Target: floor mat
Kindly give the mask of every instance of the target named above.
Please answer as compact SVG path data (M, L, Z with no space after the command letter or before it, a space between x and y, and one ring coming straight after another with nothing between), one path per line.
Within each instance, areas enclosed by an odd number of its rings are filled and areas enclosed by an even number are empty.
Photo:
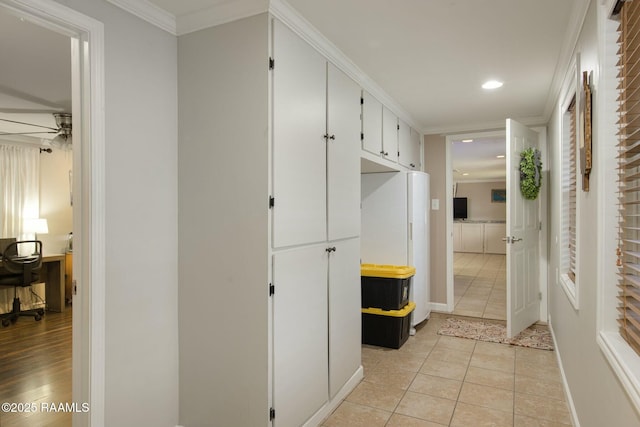
M534 325L524 330L517 336L511 339L506 339L506 327L500 324L478 321L473 321L455 318L447 318L442 324L438 332L439 335L453 336L458 337L490 342L501 343L545 350L554 350L552 338L548 328L542 325Z

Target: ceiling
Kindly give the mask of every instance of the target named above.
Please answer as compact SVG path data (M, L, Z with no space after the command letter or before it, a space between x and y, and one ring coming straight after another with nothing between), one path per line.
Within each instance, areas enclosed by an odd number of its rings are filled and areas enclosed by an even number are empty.
M545 124L549 119L566 64L562 61L569 57L588 4L588 0L345 0L286 0L294 9L340 50L399 106L409 122L426 134L459 134L504 128L505 118L513 118L529 125ZM71 111L70 75L70 44L68 38L11 16L0 9L0 118L11 112L40 111L52 123L51 111ZM240 10L248 14L266 4L267 0L148 0L151 4L178 23L196 15L211 16L213 11ZM504 81L504 87L488 92L480 85L489 78ZM494 149L475 152L475 159L495 163ZM468 143L459 151L472 150Z
M454 182L470 181L487 181L498 180L502 181L506 180L506 145L505 134L499 136L485 136L469 138L454 138L452 142L452 158L453 178Z
M0 118L25 122L57 128L52 112L71 112L71 51L69 38L31 23L0 8ZM0 132L38 132L47 130L36 127L0 122ZM42 138L51 139L56 134L39 134L30 136L38 140ZM19 140L25 140L30 137L20 137Z

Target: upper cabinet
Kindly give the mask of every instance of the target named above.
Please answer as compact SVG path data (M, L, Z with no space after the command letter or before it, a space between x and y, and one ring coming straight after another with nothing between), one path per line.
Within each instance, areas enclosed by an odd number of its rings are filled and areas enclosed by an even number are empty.
M410 155L409 168L417 170L421 170L422 166L422 149L421 151L422 143L422 135L417 131L411 128L411 136Z
M403 120L398 120L398 160L400 164L408 168L409 168L412 163L411 136L411 130L409 126Z
M383 107L381 102L364 90L362 92L362 149L376 155L380 155L384 153L382 146L382 111Z
M327 147L326 132L326 59L304 41L284 26L278 26L278 31L274 31L273 49L277 70L273 75L273 193L275 209L273 216L273 247L281 247L326 240L326 151Z
M382 119L382 147L381 154L383 158L396 162L398 161L398 117L390 110L385 106L383 106Z

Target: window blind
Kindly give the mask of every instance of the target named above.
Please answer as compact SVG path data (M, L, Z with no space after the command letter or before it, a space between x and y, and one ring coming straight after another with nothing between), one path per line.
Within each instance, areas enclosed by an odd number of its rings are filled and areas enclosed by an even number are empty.
M577 210L576 206L577 194L577 154L576 131L576 101L575 95L569 107L568 111L570 118L569 153L568 152L569 168L569 181L568 198L567 202L568 206L568 255L569 257L567 269L567 274L571 280L575 283L576 279L575 269L576 261L576 220Z
M618 296L619 300L619 322L621 335L639 355L640 353L640 18L640 0L619 2L619 19L618 84L618 154L619 170L618 191L620 215L618 261L620 269L619 290Z

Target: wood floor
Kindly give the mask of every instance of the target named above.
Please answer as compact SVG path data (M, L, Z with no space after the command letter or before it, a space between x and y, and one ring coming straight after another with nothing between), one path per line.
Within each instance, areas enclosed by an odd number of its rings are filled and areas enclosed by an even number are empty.
M71 383L72 339L72 311L69 306L65 313L56 313L48 312L41 321L36 322L31 318L24 317L8 327L0 327L0 403L28 404L38 411L29 413L19 413L0 411L0 427L64 427L71 426L71 413L42 412L42 404L56 404L70 402L72 398Z

